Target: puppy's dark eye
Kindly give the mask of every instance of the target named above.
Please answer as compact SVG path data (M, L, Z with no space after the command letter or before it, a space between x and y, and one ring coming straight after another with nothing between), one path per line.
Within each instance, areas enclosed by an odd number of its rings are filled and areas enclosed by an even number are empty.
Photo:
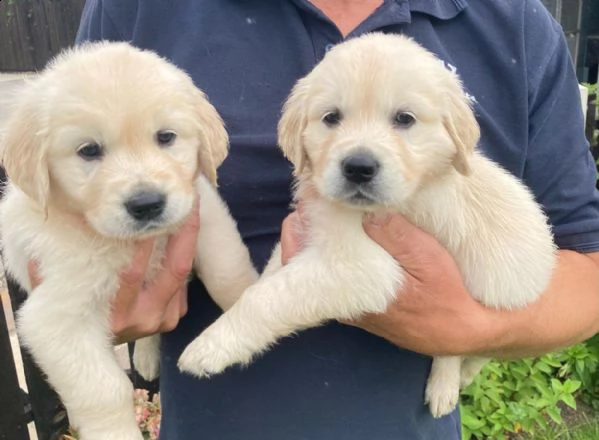
M416 122L416 118L412 113L404 111L398 111L394 117L394 125L399 128L408 128L412 126Z
M161 146L162 147L166 147L172 145L177 136L177 135L174 131L170 130L163 130L156 133L155 137L157 144Z
M327 126L332 127L337 125L341 122L342 116L341 112L337 109L335 109L335 110L327 112L322 118L322 120Z
M99 160L103 157L104 153L104 149L98 143L90 142L91 143L86 143L82 145L78 148L77 153L81 158L87 161Z

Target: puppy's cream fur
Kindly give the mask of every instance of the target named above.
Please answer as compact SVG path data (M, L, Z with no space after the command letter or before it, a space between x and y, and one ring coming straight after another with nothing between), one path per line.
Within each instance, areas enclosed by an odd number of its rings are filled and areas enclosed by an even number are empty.
M238 302L184 350L179 367L200 377L215 374L235 363L245 364L280 338L331 319L352 319L364 313L383 313L401 289L406 275L398 263L362 231L363 214L398 212L435 237L451 252L461 271L465 284L474 297L490 307L519 308L533 302L547 286L555 263L555 248L545 216L524 184L476 151L480 130L458 78L444 67L442 62L411 40L400 36L373 34L342 43L329 52L321 63L295 86L287 102L279 127L279 142L286 156L293 162L298 179L296 198L304 202L303 214L307 228L304 249L282 268L278 247L261 279L244 293ZM449 413L457 404L460 384L467 385L485 360L455 357L439 357L434 360L425 396L435 417ZM344 160L360 152L377 160L379 169L371 183L359 186L349 184L342 171ZM331 122L332 111L342 116ZM415 121L401 119L409 114Z
M71 421L84 440L142 440L134 417L132 385L114 357L109 319L111 302L119 286L119 273L130 265L137 240L154 236L155 246L146 275L148 283L161 265L168 235L176 231L191 213L195 194L200 196L200 228L195 269L218 304L227 308L257 277L235 225L214 187L217 168L227 155L228 138L219 114L186 74L153 53L134 48L124 43L93 43L63 53L23 91L2 137L2 160L10 181L0 208L0 224L5 270L30 293L18 316L18 334L64 402ZM167 199L162 216L148 223L138 224L124 206L133 194L142 190L162 192ZM147 379L158 375L159 335L139 340L134 359L137 368ZM32 290L26 264L31 260L37 261L42 283ZM77 152L82 146L96 144L102 149L102 157L84 158ZM158 143L157 133L167 130L177 135L168 145Z

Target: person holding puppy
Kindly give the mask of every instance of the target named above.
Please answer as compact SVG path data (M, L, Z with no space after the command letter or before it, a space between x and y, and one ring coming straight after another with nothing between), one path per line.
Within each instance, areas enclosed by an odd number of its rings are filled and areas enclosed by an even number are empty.
M505 358L537 355L586 339L599 331L599 196L595 188L596 169L585 139L577 83L561 28L538 0L517 3L440 0L293 0L274 2L145 1L87 0L77 42L102 39L131 41L136 46L154 50L187 71L205 92L225 120L231 139L230 155L219 171L220 191L229 206L257 266L261 270L280 235L285 261L301 248L301 215L289 212L291 168L276 147L276 128L282 105L295 81L306 74L335 43L369 32L380 31L409 35L443 60L446 68L458 72L472 101L482 133L480 150L528 184L550 219L559 253L552 282L539 301L520 311L497 311L485 308L471 298L451 257L435 239L397 215L365 222L367 234L398 260L408 273L407 283L388 312L349 323L333 323L289 337L246 370L232 369L208 381L181 374L175 365L183 348L221 313L196 279L185 289L199 224L189 223L173 238L164 268L151 287L142 287L142 275L149 256L147 243L140 246L134 265L122 275L113 315L113 330L123 342L164 330L161 370L162 440L196 439L324 440L399 439L460 439L459 413L434 420L422 400L432 355L480 355Z

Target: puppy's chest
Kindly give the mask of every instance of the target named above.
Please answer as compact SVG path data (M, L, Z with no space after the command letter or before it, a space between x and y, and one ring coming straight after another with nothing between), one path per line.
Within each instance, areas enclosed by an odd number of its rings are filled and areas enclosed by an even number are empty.
M311 247L316 248L318 252L343 264L360 264L380 255L380 249L364 232L362 224L362 214L358 212L345 212L325 207L324 209L316 210L311 213L309 221L310 225L308 234Z

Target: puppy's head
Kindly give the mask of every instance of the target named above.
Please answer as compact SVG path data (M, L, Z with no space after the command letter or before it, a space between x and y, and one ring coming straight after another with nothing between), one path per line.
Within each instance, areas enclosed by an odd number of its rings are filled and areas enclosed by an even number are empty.
M311 72L297 83L285 105L279 125L279 145L292 163L300 180L309 180L319 193L326 198L362 209L373 210L382 207L402 207L424 184L449 173L469 174L469 159L479 139L479 129L458 77L444 67L441 61L407 37L378 34L371 34L345 42L333 48Z
M186 74L155 54L134 48L125 43L92 43L66 52L54 60L23 92L5 128L2 140L2 162L12 183L45 209L66 210L73 214L84 216L98 233L110 237L125 238L158 233L171 229L190 213L194 196L194 179L202 172L212 183L216 182L216 169L227 155L228 138L222 121L214 108Z

